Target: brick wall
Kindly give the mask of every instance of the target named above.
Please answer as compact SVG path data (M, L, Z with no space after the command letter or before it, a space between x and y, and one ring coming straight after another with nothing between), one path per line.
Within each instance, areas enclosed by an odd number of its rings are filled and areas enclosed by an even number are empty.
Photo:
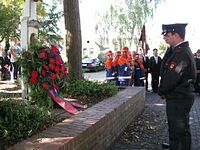
M144 107L145 96L145 92L144 88L129 87L124 90L118 93L117 95L107 99L91 107L77 115L65 120L57 125L46 130L13 146L12 150L103 150L107 149L110 145L121 133L128 125L132 121L143 111Z

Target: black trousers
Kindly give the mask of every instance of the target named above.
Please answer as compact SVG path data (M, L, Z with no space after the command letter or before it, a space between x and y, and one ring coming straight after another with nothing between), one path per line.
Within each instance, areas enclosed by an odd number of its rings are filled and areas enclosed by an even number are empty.
M148 89L148 74L149 72L145 70L145 83L146 81L145 85L147 91Z
M171 99L166 101L166 107L168 123L169 137L170 150L191 150L191 136L189 122L189 113L194 102L194 98L187 98L179 100L173 99Z
M13 78L15 79L19 78L18 77L19 66L17 62L13 62L12 64L13 66Z
M152 83L151 81L152 86L152 90L155 92L157 92L159 83L159 73L153 73L151 74L152 78Z

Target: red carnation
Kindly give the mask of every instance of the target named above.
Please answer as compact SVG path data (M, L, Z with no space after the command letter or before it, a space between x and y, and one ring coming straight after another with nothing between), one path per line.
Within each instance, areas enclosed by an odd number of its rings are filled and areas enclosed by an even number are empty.
M50 68L45 64L42 65L44 69L48 70Z
M42 70L41 73L42 76L45 76L46 75L46 71L44 70Z
M30 78L29 81L30 84L32 84L36 85L38 82L39 81L35 78Z
M39 53L38 57L44 59L48 58L47 57L47 54L45 50L43 49L39 51Z
M56 74L52 73L51 72L50 76L52 80L55 80L56 78Z
M47 89L48 89L48 84L45 82L42 83L42 88Z
M66 71L66 69L64 65L63 66L62 64L61 69L64 74Z
M52 58L49 58L49 60L50 64L54 64L55 62L56 61Z
M64 74L60 74L59 77L61 79L65 78L64 77Z
M51 45L51 51L53 55L57 53L58 52L58 48L54 45Z
M54 70L57 74L59 71L59 66L56 66Z
M36 71L32 71L31 76L33 78L37 78L38 74L38 72Z
M55 67L56 66L52 64L51 63L49 67L50 69L50 70L54 71Z
M56 64L59 65L62 63L62 59L60 55L56 58Z
M60 88L54 83L52 83L52 86L57 90Z

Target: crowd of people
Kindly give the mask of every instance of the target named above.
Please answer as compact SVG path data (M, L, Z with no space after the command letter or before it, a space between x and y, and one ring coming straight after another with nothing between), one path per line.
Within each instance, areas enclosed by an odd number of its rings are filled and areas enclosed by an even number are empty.
M139 52L134 51L130 51L128 47L123 47L122 50L114 52L111 50L107 51L106 54L105 66L106 70L106 78L107 82L113 82L118 86L145 86L147 92L150 89L152 89L152 92L157 93L159 85L160 85L160 70L162 62L162 58L158 54L158 49L156 48L153 49L153 55L150 57L148 56L146 51L141 49L140 48ZM200 94L200 50L199 48L195 54L194 52L194 56L197 68L196 72L197 74L197 78L195 84L195 92ZM149 86L149 82L148 81L149 75L151 75L151 88L147 87Z
M20 59L20 54L22 50L20 46L19 45L19 41L17 37L13 37L12 39L11 37L10 47L8 51L7 52L3 46L0 46L0 80L12 80L10 79L16 80L18 79L18 75L22 74L21 73L21 69L18 63L19 57Z
M147 51L140 49L139 48L139 52L133 51L129 51L131 50L127 47L123 47L121 51L116 51L115 54L112 50L107 51L106 56L105 66L106 70L106 78L107 82L114 82L116 85L121 86L145 86L145 87L147 91L149 90L148 83L148 77L149 73L151 74L151 78L152 92L157 92L159 83L159 76L160 68L162 60L160 56L158 56L158 49L153 49L153 56L149 57L148 55L147 57Z

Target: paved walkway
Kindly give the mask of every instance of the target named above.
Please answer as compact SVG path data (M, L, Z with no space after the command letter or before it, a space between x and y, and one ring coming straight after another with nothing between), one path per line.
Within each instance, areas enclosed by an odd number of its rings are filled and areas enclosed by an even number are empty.
M145 109L142 115L137 118L137 120L133 121L121 135L113 144L109 150L162 150L161 145L161 143L166 142L168 142L168 136L166 116L165 109L165 101L160 99L158 95L154 93L147 92L146 95L146 100ZM200 96L196 94L195 98L195 102L192 108L190 119L192 138L192 150L200 150Z

